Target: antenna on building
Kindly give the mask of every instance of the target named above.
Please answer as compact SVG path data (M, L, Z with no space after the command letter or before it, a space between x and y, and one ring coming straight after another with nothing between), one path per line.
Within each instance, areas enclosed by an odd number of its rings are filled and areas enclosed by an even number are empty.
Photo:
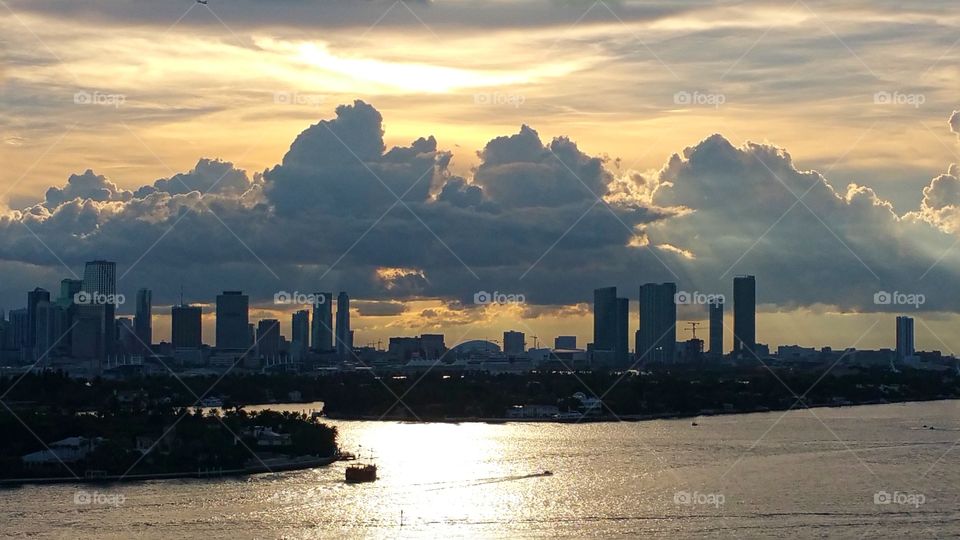
M182 306L184 305L183 300L183 285L181 281L180 288L180 306Z
M689 325L692 332L692 335L693 339L696 339L696 335L697 327L703 323L697 322L688 322L687 325Z

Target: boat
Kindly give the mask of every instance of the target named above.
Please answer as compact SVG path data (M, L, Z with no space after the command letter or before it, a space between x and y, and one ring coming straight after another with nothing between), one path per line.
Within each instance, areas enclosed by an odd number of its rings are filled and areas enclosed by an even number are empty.
M348 483L357 483L372 482L377 479L377 468L375 464L355 464L347 467L345 471L345 481Z
M542 476L551 476L553 475L552 471L548 470L544 470L542 473Z
M695 427L699 425L698 423L694 421L694 422L691 423L691 426Z

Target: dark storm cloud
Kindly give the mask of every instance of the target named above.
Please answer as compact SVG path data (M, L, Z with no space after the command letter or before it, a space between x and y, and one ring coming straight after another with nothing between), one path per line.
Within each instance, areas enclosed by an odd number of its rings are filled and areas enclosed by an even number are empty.
M359 101L336 108L336 117L310 126L297 137L280 164L252 178L226 161L201 159L194 169L128 193L93 171L71 177L63 187L51 188L45 202L0 218L0 257L10 270L41 268L40 277L79 271L86 260L105 258L118 261L122 291L149 284L157 291L157 302L173 301L181 282L196 300L210 300L220 289L243 289L264 306L276 291L348 290L359 299L378 300L360 309L371 314L398 314L396 300L437 297L469 307L477 291L523 294L531 305L553 306L589 302L594 287L615 285L632 298L640 282L676 280L682 290L728 293L733 273L757 274L761 302L783 306L834 305L863 310L884 309L871 303L878 289L927 293L929 309L959 310L955 256L934 264L953 240L948 231L960 197L954 168L929 183L919 210L900 217L870 189L854 185L839 191L817 172L800 170L784 150L751 142L739 148L717 134L671 158L656 178L616 179L604 159L583 153L571 140L558 136L546 144L531 127L490 141L479 154L481 161L470 179L450 173L450 155L429 135L388 150L383 141L383 118L372 105ZM655 190L652 201L628 194L631 181L642 191ZM10 289L6 304L20 301L20 294Z

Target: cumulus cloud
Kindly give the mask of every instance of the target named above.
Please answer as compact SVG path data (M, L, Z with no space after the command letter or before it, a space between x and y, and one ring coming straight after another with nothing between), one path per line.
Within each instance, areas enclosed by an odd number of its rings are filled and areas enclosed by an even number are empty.
M588 302L595 286L617 285L631 299L642 281L677 281L681 289L728 294L733 273L757 274L760 302L780 306L829 305L858 310L876 310L872 296L878 289L929 292L927 309L960 310L954 255L942 256L952 241L947 225L960 203L960 187L954 167L929 183L920 209L902 216L866 185L833 186L824 175L798 167L785 149L750 142L738 147L716 134L674 156L656 173L619 172L604 158L588 155L563 136L545 143L531 126L492 140L479 152L480 162L469 179L450 173L450 156L431 135L388 150L381 115L372 105L359 101L336 108L335 117L310 126L297 137L280 163L253 178L223 160L201 159L193 169L128 193L92 171L70 177L65 186L49 190L44 203L0 216L0 258L15 267L37 267L69 275L62 262L78 273L86 259L105 258L118 261L123 287L153 286L158 301L173 300L181 282L207 300L224 288L244 289L261 302L278 290L348 290L356 299L376 301L357 304L361 313L435 319L473 319L473 294L483 291L525 295L529 317ZM442 298L443 313L404 310L401 300Z
M960 111L954 111L951 116L949 120L949 125L953 133L960 135Z

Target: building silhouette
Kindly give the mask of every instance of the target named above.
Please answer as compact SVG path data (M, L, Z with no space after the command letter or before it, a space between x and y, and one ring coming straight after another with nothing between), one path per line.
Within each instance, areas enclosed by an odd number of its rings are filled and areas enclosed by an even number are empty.
M639 290L639 312L640 322L636 340L636 352L638 359L642 362L655 362L666 363L674 361L676 353L676 325L677 317L676 296L677 290L676 283L648 283L641 286Z
M577 336L556 336L554 342L554 349L568 350L577 349Z
M257 331L257 349L260 356L267 358L274 358L279 355L281 338L279 321L275 319L263 319L258 322Z
M914 356L915 354L914 327L914 318L906 316L898 316L896 319L896 356L897 360L902 361Z
M312 335L312 348L319 351L329 351L334 349L333 330L333 300L332 293L326 292L315 293L315 302L313 306Z
M102 311L104 319L102 327L103 333L102 349L104 355L110 355L114 353L115 346L116 286L116 263L104 260L86 261L83 278L82 291L88 294L91 300L96 299L104 301ZM74 327L74 331L79 331L79 327Z
M724 337L723 325L724 307L724 303L722 299L719 299L709 304L709 354L718 357L722 357L724 353L723 347Z
M310 312L307 310L299 310L292 315L291 338L291 343L298 351L302 352L309 348L310 330Z
M352 353L353 346L352 339L352 332L350 328L349 297L346 292L339 292L337 301L336 324L336 348L338 355L342 358L349 357Z
M179 349L199 349L202 345L202 310L201 306L181 305L172 307L172 332L171 339L173 347Z
M22 344L23 347L32 350L37 346L38 307L41 302L49 303L50 299L50 293L46 290L41 288L37 288L27 293L27 301L28 325L25 340Z
M525 352L525 335L523 332L513 331L505 331L503 334L503 352L506 354L521 354Z
M146 288L142 288L138 290L136 297L136 311L134 319L134 332L141 347L148 348L152 345L153 341L152 330L152 291Z
M249 297L240 291L225 291L217 297L216 326L216 348L221 349L247 349L252 346L251 337L251 326L249 322Z
M625 298L618 298L616 286L594 289L594 340L592 346L593 361L599 366L614 367L627 367L629 363L629 300Z
M733 352L735 356L744 356L745 351L754 351L756 344L756 284L755 277L751 275L734 277L734 335ZM752 356L752 354L745 355Z

